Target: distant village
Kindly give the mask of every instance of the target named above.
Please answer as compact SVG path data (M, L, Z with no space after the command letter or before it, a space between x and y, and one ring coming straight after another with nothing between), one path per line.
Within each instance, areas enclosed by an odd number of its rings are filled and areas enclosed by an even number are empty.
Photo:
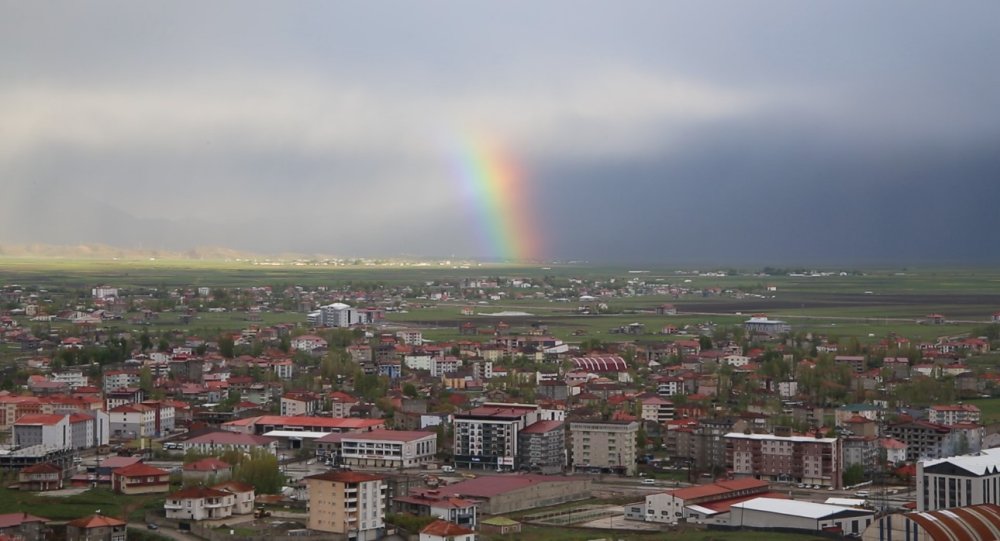
M647 532L707 527L722 532L761 528L869 539L897 539L916 531L1000 528L1000 429L975 402L1000 396L1000 376L989 356L1000 344L1000 313L983 313L980 332L951 334L946 315L928 313L919 324L941 327L936 340L911 339L895 332L867 341L797 331L794 325L766 314L747 314L735 325L677 323L678 305L686 298L766 296L774 291L763 276L758 287L737 290L694 286L682 273L670 284L645 280L494 277L391 286L374 282L337 287L129 288L97 283L87 291L0 282L0 462L5 502L29 494L51 499L108 493L117 507L71 517L49 516L26 505L0 514L0 540L119 540L170 533L174 539L270 539L459 541L519 537L523 527L572 526ZM660 298L637 310L657 320L654 340L643 323L615 326L600 340L581 331L573 342L555 337L545 320L502 311L483 318L476 304L508 300L568 303L577 314L608 312L612 298ZM453 338L429 340L425 325L394 320L393 315L431 306L450 311ZM238 322L238 330L205 327L210 316Z

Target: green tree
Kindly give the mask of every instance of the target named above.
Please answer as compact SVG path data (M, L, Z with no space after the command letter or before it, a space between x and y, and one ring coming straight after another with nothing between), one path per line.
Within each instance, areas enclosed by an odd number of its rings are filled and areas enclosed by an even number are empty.
M235 346L233 338L227 335L219 338L219 347L220 353L223 357L228 358L233 358L235 351Z
M843 484L846 486L850 486L855 485L864 481L865 474L863 466L860 464L853 464L844 471L843 476Z
M277 457L269 452L264 450L254 449L249 455L244 457L234 468L233 478L238 481L253 485L258 493L271 494L279 493L285 481L284 476L280 470Z
M404 395L410 398L415 398L419 395L416 386L412 383L408 382L403 385L403 391Z

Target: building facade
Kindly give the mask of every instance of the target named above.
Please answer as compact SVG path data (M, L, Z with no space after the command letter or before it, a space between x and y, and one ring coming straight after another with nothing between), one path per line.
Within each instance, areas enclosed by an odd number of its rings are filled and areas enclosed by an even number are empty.
M638 422L594 421L570 422L571 458L574 470L579 471L606 470L627 475L634 475L636 470Z
M357 541L371 541L381 537L385 528L386 496L382 478L377 476L352 472L331 471L323 474L310 476L305 478L308 487L310 504L308 526L312 530L342 534Z
M837 438L822 438L799 436L778 436L771 434L749 434L732 432L726 435L728 466L735 476L749 476L770 481L803 483L838 489L842 486L842 452L841 441Z

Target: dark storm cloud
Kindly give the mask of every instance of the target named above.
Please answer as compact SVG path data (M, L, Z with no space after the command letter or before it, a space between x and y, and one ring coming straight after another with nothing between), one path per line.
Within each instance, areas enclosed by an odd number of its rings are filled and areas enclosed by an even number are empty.
M498 142L521 162L541 210L548 255L563 258L673 261L984 260L993 256L1000 138L1000 71L993 66L1000 43L1000 5L990 2L947 4L924 2L564 2L331 3L327 2L5 3L0 10L0 180L0 242L103 243L177 249L211 244L265 252L317 252L370 255L494 255L471 234L478 224L453 167L464 142L477 133Z

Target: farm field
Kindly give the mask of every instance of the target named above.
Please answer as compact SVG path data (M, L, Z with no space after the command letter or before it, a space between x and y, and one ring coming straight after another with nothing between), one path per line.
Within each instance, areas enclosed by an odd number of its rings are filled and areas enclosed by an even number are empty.
M584 304L576 296L558 301L541 298L479 302L410 301L406 312L388 313L387 324L422 327L430 340L459 339L458 326L463 321L481 322L485 328L503 319L512 325L545 324L551 334L570 343L593 338L605 341L635 340L675 340L685 336L659 334L663 327L705 324L733 325L755 312L786 320L797 330L835 337L856 337L862 341L878 340L893 332L919 341L964 334L986 323L991 313L1000 310L1000 269L876 269L860 274L818 276L700 275L689 269L637 269L576 265L497 265L417 264L318 266L230 261L166 260L85 260L0 258L0 284L22 283L74 293L102 283L122 287L172 288L176 287L323 286L419 285L448 279L505 276L552 279L568 285L570 278L596 279L620 285L639 278L648 285L674 285L698 291L721 291L719 295L688 294L677 298L663 295L627 296L602 299L611 314L581 315L576 310ZM148 326L152 331L179 330L193 334L238 330L249 324L240 313L200 313L186 325L167 312ZM295 312L264 312L261 324L304 323L304 314ZM635 322L646 326L642 335L612 334L610 330ZM925 325L920 322L930 313L942 313L950 323L944 325ZM680 315L655 316L656 305L674 303ZM527 312L530 317L490 316L507 311ZM108 327L133 330L127 323L111 322ZM473 308L475 316L461 315L462 307ZM57 330L68 324L53 323Z

